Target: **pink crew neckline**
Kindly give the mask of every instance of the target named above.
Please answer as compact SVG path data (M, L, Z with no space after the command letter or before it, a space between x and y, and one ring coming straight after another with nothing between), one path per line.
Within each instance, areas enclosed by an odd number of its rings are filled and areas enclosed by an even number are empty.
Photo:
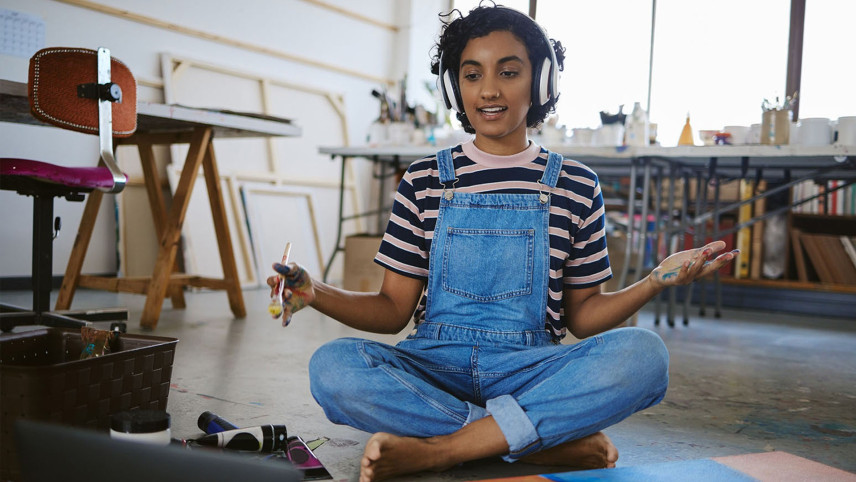
M531 162L537 157L540 152L540 146L530 141L528 147L519 153L507 156L490 154L478 149L472 140L462 144L462 151L467 157L476 163L483 166L493 168L516 167L524 165Z

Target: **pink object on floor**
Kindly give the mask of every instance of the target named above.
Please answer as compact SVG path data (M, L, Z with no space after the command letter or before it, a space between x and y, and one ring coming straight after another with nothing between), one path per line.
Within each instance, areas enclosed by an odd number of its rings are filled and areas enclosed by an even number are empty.
M770 452L711 458L717 462L723 464L762 481L789 482L805 481L846 482L856 482L856 474L851 473L784 452L775 451Z

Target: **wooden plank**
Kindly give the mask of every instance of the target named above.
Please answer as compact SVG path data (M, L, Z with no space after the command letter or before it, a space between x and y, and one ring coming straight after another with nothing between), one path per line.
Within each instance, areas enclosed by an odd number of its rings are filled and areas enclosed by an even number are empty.
M191 129L184 132L172 132L150 133L138 132L129 138L119 139L115 140L116 145L126 145L149 144L158 145L187 144L192 141L193 133Z
M745 227L737 231L736 240L736 246L740 250L735 261L734 277L741 279L749 278L750 272L750 258L755 255L751 251L751 243L752 229L749 227ZM738 224L742 224L748 222L752 217L752 203L747 203L740 206L738 213ZM752 186L749 180L740 180L740 200L746 200L752 198Z
M266 55L356 77L375 82L393 85L391 80L320 61L316 59L296 55L264 45L256 44L165 21L152 17L136 13L123 9L85 0L56 0L61 2L96 11L104 14L116 16L123 19L190 36L200 38L245 50Z
M804 253L801 240L801 231L791 227L791 240L798 278L802 282L807 282L809 281Z
M856 237L852 238L845 236L840 236L839 238L853 266L856 267L856 243L853 242Z
M816 238L820 240L823 247L823 254L829 268L833 275L836 283L856 285L856 269L850 261L847 253L838 236L830 235L816 235Z
M327 2L323 2L319 0L302 0L304 1L335 12L353 19L392 31L397 33L399 29L398 25L389 24L367 16L356 11L345 9Z
M818 274L820 281L828 283L838 283L824 255L824 248L820 239L815 235L804 233L800 235L800 241L805 249L812 266Z
M763 236L765 225L765 221L758 221L752 227L751 245L750 266L750 279L760 279L762 276L763 260ZM757 218L763 215L766 209L766 197L760 197L754 203L754 211L753 216ZM756 194L766 192L766 181L760 180L755 187Z
M807 282L780 279L776 280L767 279L755 280L739 280L723 277L721 280L723 284L733 284L749 286L759 286L774 289L786 289L849 294L856 294L856 286L838 284L820 283L815 281Z
M215 290L225 290L227 291L233 287L233 282L229 280L195 276L187 280L186 285L198 288L205 288Z
M149 277L144 277L122 278L94 276L84 275L80 277L79 286L87 288L115 292L122 292L138 294L146 294L149 283Z
M146 294L152 277L113 277L85 275L80 277L79 286L94 289L106 291L139 294ZM200 284L196 281L196 276L184 274L172 274L168 282L169 289L180 289L184 286L196 286ZM214 287L217 283L206 283L205 287Z

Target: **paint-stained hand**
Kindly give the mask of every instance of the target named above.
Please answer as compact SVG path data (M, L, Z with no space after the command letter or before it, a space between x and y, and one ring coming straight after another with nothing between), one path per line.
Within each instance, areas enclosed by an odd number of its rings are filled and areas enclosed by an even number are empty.
M721 254L711 261L711 256L725 248L725 241L715 241L703 247L679 252L668 257L649 275L649 279L659 287L689 284L699 278L710 274L726 265L736 257L738 250L731 251Z
M313 302L315 298L315 294L312 280L308 272L301 266L295 263L291 263L287 265L283 265L279 263L274 263L273 268L278 274L267 278L267 284L272 288L272 296L277 284L282 279L286 280L283 292L283 304L282 323L285 327L290 323L292 315Z

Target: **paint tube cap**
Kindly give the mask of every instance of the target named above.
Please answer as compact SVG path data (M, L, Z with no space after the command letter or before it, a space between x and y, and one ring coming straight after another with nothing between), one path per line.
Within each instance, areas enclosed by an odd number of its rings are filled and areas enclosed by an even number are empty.
M169 430L171 421L170 416L167 412L158 410L133 410L131 411L120 412L111 416L111 430L115 432L131 434L139 434L159 432Z

